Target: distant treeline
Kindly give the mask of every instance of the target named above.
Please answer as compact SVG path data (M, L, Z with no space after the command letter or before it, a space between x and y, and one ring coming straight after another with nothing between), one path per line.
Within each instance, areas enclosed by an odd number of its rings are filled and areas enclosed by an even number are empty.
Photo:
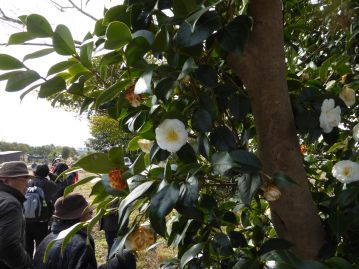
M54 146L53 144L40 146L31 146L27 144L14 142L9 143L11 142L0 141L0 151L21 151L27 154L35 156L42 156L46 159L50 160L56 157L61 155L63 159L67 160L67 158L76 156L77 153L75 149L76 148L64 146Z

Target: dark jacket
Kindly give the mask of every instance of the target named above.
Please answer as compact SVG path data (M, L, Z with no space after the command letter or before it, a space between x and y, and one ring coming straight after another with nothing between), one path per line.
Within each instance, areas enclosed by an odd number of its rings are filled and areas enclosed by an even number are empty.
M85 230L81 230L74 235L67 244L64 250L63 254L61 254L61 244L63 239L56 241L49 252L46 263L43 263L44 255L48 244L57 237L59 233L75 224L75 222L63 221L55 221L52 225L52 232L44 238L44 239L40 244L35 254L34 261L34 269L93 269L97 268L97 264L95 256L94 241L90 235L90 244L86 244L86 239L87 235Z
M72 226L76 222L60 221L55 221L52 226L52 233L45 237L45 238L40 244L35 254L34 261L34 269L95 269L97 266L95 255L94 244L92 237L90 237L90 244L86 245L86 230L81 230L70 239L65 248L63 254L61 254L61 246L62 240L58 240L50 250L45 265L43 262L45 251L49 243L58 236L58 233ZM134 254L125 250L115 256L105 264L100 266L99 269L136 269L136 260Z
M26 253L25 246L25 219L23 215L22 206L25 199L24 195L15 189L8 186L0 182L0 268L5 269L12 268L16 269L29 268L31 267L31 257Z
M58 197L57 197L56 193L57 194L59 188L56 183L46 178L38 177L34 177L36 178L31 179L28 185L29 186L34 186L41 187L44 192L45 198L46 200L51 202L53 205Z

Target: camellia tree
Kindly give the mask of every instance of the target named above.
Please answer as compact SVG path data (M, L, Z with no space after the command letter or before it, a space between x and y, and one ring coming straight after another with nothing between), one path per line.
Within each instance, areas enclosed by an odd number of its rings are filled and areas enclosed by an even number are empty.
M36 14L20 17L27 31L11 34L8 45L23 44L35 38L51 39L51 47L29 54L21 61L10 55L0 54L0 70L10 70L0 76L2 80L7 80L6 91L24 91L23 96L37 88L39 98L47 98L53 102L73 96L80 105L79 111L100 110L119 122L122 130L132 135L127 150L142 150L130 168L124 166L122 148L114 147L107 153L93 153L79 160L74 166L102 175L102 180L93 187L94 203L98 204L97 214L90 222L77 224L66 237L85 226L90 230L113 200L120 199L119 221L123 226L130 218L128 234L117 241L111 251L112 255L124 246L136 250L153 241L153 237L141 226L147 219L155 231L179 251L177 257L161 264L161 268L264 268L270 266L277 268L359 268L359 201L358 108L355 104L358 85L358 40L359 24L358 7L354 0L331 1L269 0L236 1L128 0L103 12L104 16L77 47L68 28L59 24L54 30L45 18ZM52 65L45 78L26 66L27 61L50 53L68 56L67 60ZM89 177L68 188L64 194L94 178ZM272 259L275 265L268 265Z

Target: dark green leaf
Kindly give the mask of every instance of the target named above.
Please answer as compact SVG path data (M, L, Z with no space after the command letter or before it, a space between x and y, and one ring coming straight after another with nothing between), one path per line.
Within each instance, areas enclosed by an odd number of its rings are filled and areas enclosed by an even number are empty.
M100 65L107 65L116 64L122 61L123 59L123 55L120 53L116 51L115 51L108 53L103 56L100 62Z
M257 172L262 169L262 167L261 163L257 157L252 153L245 150L235 150L230 152L230 155L235 165L233 166L239 171L245 173L250 173Z
M87 177L86 177L78 181L74 184L72 184L66 187L64 191L64 197L68 195L70 193L77 187L85 184L98 177L96 176L89 176Z
M217 73L211 66L207 65L200 65L193 73L193 77L197 80L204 86L210 88L215 88L218 84L218 78Z
M324 262L333 268L334 269L352 269L353 267L350 262L349 262L343 258L339 257L332 257L327 260Z
M154 41L154 37L153 33L147 30L139 30L135 32L132 35L132 39L134 39L138 37L143 37L148 42L148 46L152 46L152 45Z
M143 37L140 36L130 41L127 47L126 46L125 55L127 60L127 64L135 67L140 66L141 68L141 63L143 63L143 56L149 51L150 47L148 44L147 40Z
M219 126L211 133L210 138L211 143L220 151L228 151L232 150L236 148L236 142L234 134L225 126Z
M116 167L116 165L111 162L108 157L108 154L104 153L93 153L84 157L77 161L74 165L80 167L89 172L96 173L101 173L105 174Z
M229 102L229 107L230 111L236 121L244 120L244 119L249 112L250 108L250 102L247 96L235 94L237 95L232 96Z
M25 67L23 63L17 59L9 55L5 54L0 54L0 70L8 70L19 69Z
M233 167L233 163L229 153L227 152L217 152L219 153L214 153L212 156L212 160L211 160L214 172L217 174L221 175L225 175L225 173Z
M285 249L289 249L292 245L293 244L284 239L278 238L274 238L267 240L262 246L258 252L258 255L263 255L269 252L274 250Z
M252 20L249 16L245 15L240 15L230 22L224 29L219 32L218 38L221 48L228 52L241 53L243 50L249 36L251 30L252 24Z
M103 21L104 24L108 24L114 21L120 21L125 22L128 26L130 22L130 15L128 11L127 13L128 6L126 5L116 5L118 6L111 7L105 14Z
M167 27L162 27L157 33L155 36L154 43L153 41L152 47L153 51L162 52L160 51L165 51L168 49L170 41L170 37L166 28Z
M40 88L38 95L41 98L45 98L50 96L56 93L58 93L66 89L66 83L64 79L60 77L55 77L43 83Z
M187 163L196 163L197 161L196 154L192 147L189 143L187 143L176 153L178 157L182 162Z
M238 177L238 182L239 194L242 201L245 205L249 205L254 195L258 189L261 185L262 184L260 176L257 174L243 174L242 176Z
M210 155L210 148L209 141L206 135L204 134L198 138L198 152L203 156L208 159Z
M230 231L228 235L229 237L233 248L245 247L247 246L247 242L244 236L241 232L237 231Z
M205 133L203 132L209 132L212 128L212 119L211 115L207 110L203 109L198 109L194 114L191 123L193 129L199 132Z
M15 72L9 77L6 85L5 90L10 92L22 90L23 89L39 79L40 79L40 77L38 73L32 70L28 70L24 71L19 71Z
M179 80L183 79L194 70L198 67L195 62L193 58L188 58L183 65L182 70L180 74L177 79Z
M91 68L92 64L91 59L92 59L93 45L94 45L93 41L89 41L92 37L92 36L89 32L86 36L84 41L80 48L80 60L83 65L88 68Z
M132 40L132 37L131 32L127 25L122 22L116 21L114 21L109 24L107 28L106 35L105 48L108 49L118 49L122 47L128 43Z
M124 155L123 148L121 147L112 147L108 153L108 157L109 159L112 163L117 165L118 168L123 167L125 166L124 161Z
M122 92L124 92L124 91L126 87L129 83L129 81L125 80L124 81L118 80L117 82L107 89L102 92L101 93L97 98L96 101L96 107L98 108L99 106L112 100L116 97Z
M278 171L273 174L272 179L274 184L280 187L289 187L298 186L298 183L294 181L294 180L283 172L282 171Z
M190 1L178 0L174 0L173 3L173 10L176 18L183 18L188 16L191 13L196 10L199 6L199 5L198 1Z
M219 18L217 13L213 11L209 11L202 15L196 24L192 32L192 27L189 23L185 21L181 24L179 29L177 33L176 40L177 44L181 47L191 47L196 45L202 42L210 36L214 31L218 29L219 25Z
M62 61L52 66L48 71L47 76L49 76L53 74L58 73L69 68L71 66L77 63L74 61Z
M328 268L321 263L316 261L304 261L296 268L299 269L326 269Z
M171 184L164 187L151 198L150 204L149 217L152 225L156 232L166 238L166 221L165 217L171 212L175 205L178 199L179 195L179 191L178 187L175 183L171 183Z
M8 41L8 45L21 44L25 43L25 42L36 38L36 35L33 34L28 32L18 32L20 33L15 33L10 36Z
M118 209L119 215L119 223L121 223L126 213L127 212L125 212L129 205L133 203L136 200L143 196L149 189L152 185L153 185L154 181L148 181L138 186L133 190L132 190L126 198L122 200L120 204Z
M20 100L22 101L23 99L26 95L40 86L41 86L41 82L40 84L37 84L32 86L25 91L20 95Z
M203 249L206 243L202 242L194 245L190 248L182 255L180 265L181 263L181 268L184 268L185 265L196 257Z
M152 74L153 74L152 70L146 70L137 81L135 85L134 93L137 94L142 94L147 92L151 92L151 86Z
M180 188L179 198L179 202L184 206L189 207L193 207L196 203L198 201L199 195L199 184L197 178L193 176L188 179L186 183L182 184Z
M229 256L233 254L234 253L232 247L230 240L228 236L222 233L218 233L214 236L213 241L213 246L217 253L221 256Z
M46 48L48 49L43 49L27 55L24 57L23 61L40 57L47 55L55 51L54 50L53 48Z
M141 153L136 159L130 167L131 172L135 175L140 173L145 170L146 166L144 153Z
M61 55L71 55L76 54L75 46L74 43L70 30L64 25L59 24L56 28L53 37L53 46L56 52Z
M171 78L164 78L159 81L154 90L154 93L159 99L164 101L168 100L172 92L172 90L176 84L176 82Z
M37 37L50 37L54 34L53 33L52 29L47 19L40 15L36 14L32 14L27 16L26 21L27 31Z

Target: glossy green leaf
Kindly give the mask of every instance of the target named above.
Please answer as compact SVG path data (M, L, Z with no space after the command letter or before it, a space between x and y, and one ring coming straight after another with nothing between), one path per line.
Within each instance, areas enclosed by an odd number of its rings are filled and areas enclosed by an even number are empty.
M74 166L76 166L80 167L89 172L96 173L102 173L104 174L115 168L116 168L116 164L114 164L109 160L108 155L109 154L103 153L92 153L82 158L75 163L74 162Z
M233 163L229 153L227 152L217 152L212 155L212 159L211 160L213 168L215 173L221 175L225 175L226 172L233 167Z
M268 240L263 244L258 252L258 255L263 255L271 251L281 249L289 249L292 245L293 244L284 239L278 238L273 238Z
M239 121L244 120L247 114L249 113L250 109L250 103L249 98L243 95L239 95L237 94L232 97L231 98L229 102L229 107L231 114L234 118L235 120Z
M136 67L140 66L141 67L145 65L145 63L143 60L143 56L150 50L150 46L145 38L140 36L130 41L127 47L126 46L125 55L127 60L127 64L130 66Z
M53 74L58 73L69 68L71 66L77 63L74 61L62 61L52 66L48 71L47 76L49 76Z
M138 186L130 192L128 196L122 200L120 204L118 209L119 215L119 223L121 223L121 221L126 213L126 209L135 201L144 195L150 188L153 185L154 181L147 181Z
M116 51L114 51L107 54L106 54L101 58L100 65L107 65L116 64L122 61L123 61L123 55L120 53Z
M36 14L32 14L27 16L26 21L27 31L37 37L51 37L53 34L52 28L46 18L40 15Z
M124 155L123 148L121 147L112 147L108 153L108 157L111 162L117 165L119 166L117 167L123 167L125 166L124 161Z
M210 88L215 88L218 84L218 77L217 73L211 66L207 65L200 65L193 73L193 77L197 80L204 86Z
M240 171L244 173L250 173L257 172L262 169L262 165L259 159L252 153L245 150L235 150L230 152L230 155L234 164L234 168L235 167Z
M159 51L157 52L165 51L168 49L170 42L170 37L166 27L162 27L156 34L152 46L153 51Z
M11 92L18 91L23 89L39 79L40 79L40 75L36 72L32 70L28 70L24 71L18 71L13 73L8 79L5 89L6 91Z
M171 183L163 188L153 196L151 197L149 215L150 220L152 226L157 233L166 238L166 221L165 217L171 212L175 205L178 199L179 195L179 191L178 187L175 183Z
M204 133L205 132L209 132L212 128L212 119L211 115L207 110L203 109L200 109L195 112L191 121L192 128L197 131L200 132Z
M103 21L104 24L108 24L114 21L121 21L127 24L128 26L130 23L130 15L128 11L127 13L128 6L126 5L119 5L109 8L105 14Z
M25 58L22 60L25 61L31 59L42 57L51 53L55 51L54 50L53 48L46 48L48 49L43 49L27 55L23 57Z
M229 256L233 254L234 253L232 247L229 237L223 233L218 233L214 236L212 244L213 246L213 247L218 255L221 256Z
M145 71L137 81L135 85L134 93L137 94L142 94L147 92L151 92L152 85L151 84L152 78L152 74L153 74L152 70L147 70L149 71Z
M40 88L38 95L41 98L45 98L57 93L58 93L66 89L66 83L64 79L60 77L55 77L43 83Z
M196 163L197 161L196 154L192 146L188 143L187 143L183 146L182 146L180 150L176 153L178 157L182 162L187 163Z
M188 58L183 65L182 70L177 80L179 80L183 79L198 67L195 62L193 58Z
M59 24L56 28L53 37L53 46L56 52L61 55L72 55L76 54L76 52L73 38L72 37L70 30L64 25Z
M219 25L219 18L216 12L210 11L202 15L196 24L192 32L192 26L186 21L181 24L179 29L177 33L176 40L178 46L183 47L191 47L196 45L202 42L210 36L214 31L218 29Z
M160 80L155 87L154 92L155 95L161 100L165 101L169 99L173 89L175 87L176 83L176 81L171 78L164 78Z
M96 176L90 176L86 177L78 181L77 182L66 187L64 191L64 197L68 195L70 193L77 187L85 184L98 177Z
M174 0L173 3L173 10L176 17L182 18L187 16L194 11L199 7L199 5L198 1L194 0L195 1Z
M344 259L345 258L337 257L332 257L328 259L324 262L328 265L333 269L352 269L353 267L350 262Z
M125 89L129 83L130 82L126 80L120 81L121 80L118 81L110 87L101 92L101 94L97 97L96 102L96 106L97 108L101 105L110 101L116 97L122 92L124 92Z
M145 30L139 30L135 32L132 35L132 39L134 39L138 37L142 37L147 41L148 45L148 46L152 46L152 45L154 41L154 35L151 31Z
M221 48L228 52L240 53L242 52L247 41L252 27L252 20L249 16L245 15L240 15L230 22L224 29L219 32L218 40Z
M88 33L85 38L83 43L80 48L80 62L86 67L91 68L92 66L92 62L91 62L93 50L94 49L93 45L94 45L93 41L89 41L92 39L92 35L89 33Z
M7 44L10 45L21 44L25 43L25 42L36 38L37 36L31 33L27 32L18 32L20 33L15 33L10 36Z
M299 186L299 184L286 174L284 172L280 171L273 173L272 179L274 184L280 187L290 187Z
M257 174L244 174L236 179L238 179L238 186L240 197L242 201L245 205L249 205L254 195L262 183L260 176Z
M94 34L99 37L102 36L104 36L106 32L106 25L104 25L103 20L104 19L100 19L96 21L95 25Z
M236 142L234 134L225 126L219 126L211 133L210 138L211 143L220 151L228 151L232 150L236 148Z
M228 235L229 237L233 248L246 247L247 245L247 241L243 234L241 232L237 231L232 231L228 233Z
M197 255L204 249L205 243L203 242L201 242L194 245L190 248L182 255L180 265L181 265L181 269L185 267L186 264L192 260L197 257Z
M117 49L121 48L132 40L132 37L131 32L127 25L122 22L116 21L114 21L109 24L106 31L106 35L105 48L108 49Z
M68 228L59 232L58 235L55 240L62 240L61 245L61 254L63 254L66 246L76 233L78 232L84 227L85 223L81 222L79 222Z
M12 56L5 54L0 54L0 70L11 70L23 68L25 67L23 63L17 59Z

